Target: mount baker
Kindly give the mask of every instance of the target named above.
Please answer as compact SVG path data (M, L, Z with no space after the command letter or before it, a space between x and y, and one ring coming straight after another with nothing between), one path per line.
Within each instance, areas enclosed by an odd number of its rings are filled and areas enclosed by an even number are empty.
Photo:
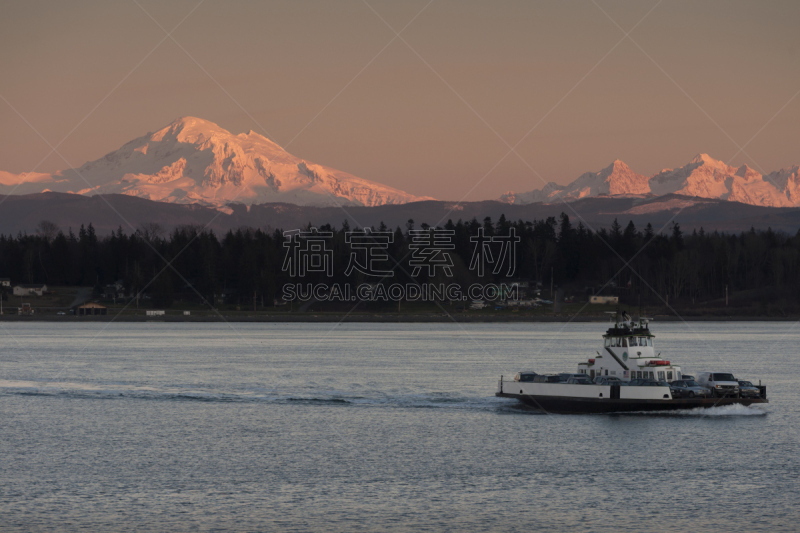
M677 169L665 169L651 177L635 173L624 162L617 160L601 171L584 173L569 185L559 185L553 182L546 184L543 188L523 193L507 192L499 200L511 204L548 203L600 196L659 196L670 194L723 200L767 207L800 207L800 169L797 165L764 175L745 165L734 167L704 154L699 154L689 163Z
M51 191L89 195L117 193L168 203L199 204L222 208L232 202L247 204L281 202L311 206L355 205L370 206L407 203L432 198L417 196L328 167L312 163L294 156L269 139L253 131L235 135L209 121L193 117L182 117L160 130L136 139L100 159L89 162L78 168L60 171L51 174L33 173L12 174L0 171L0 194L21 194Z

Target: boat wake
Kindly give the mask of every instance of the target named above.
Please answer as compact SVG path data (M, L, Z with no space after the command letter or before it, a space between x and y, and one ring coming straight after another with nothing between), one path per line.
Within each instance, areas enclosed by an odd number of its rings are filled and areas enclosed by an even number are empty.
M380 407L389 408L441 409L499 410L510 409L514 402L492 396L482 397L473 397L447 392L412 393L399 392L390 394L362 391L357 393L331 390L318 390L312 386L304 393L282 393L265 387L242 390L199 390L181 387L160 388L122 384L47 383L0 380L0 396L16 396L45 397L78 400L127 400L228 403L253 403L296 406Z
M767 408L764 404L747 406L739 404L728 405L705 408L696 408L677 411L672 414L680 416L728 417L733 416L763 416L769 413Z
M767 406L763 404L746 406L739 404L733 404L706 408L700 407L670 411L641 411L629 413L615 413L621 415L629 414L632 415L640 415L666 417L728 417L751 416L765 416L769 412Z

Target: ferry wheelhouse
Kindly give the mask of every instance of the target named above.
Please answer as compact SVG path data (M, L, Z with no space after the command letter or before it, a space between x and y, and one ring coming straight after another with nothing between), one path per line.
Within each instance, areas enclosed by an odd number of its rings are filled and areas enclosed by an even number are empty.
M623 314L621 321L618 314L614 325L603 335L604 345L602 353L598 351L596 356L578 364L578 373L587 374L592 380L597 376L607 376L616 377L623 381L629 381L633 379L647 379L670 382L682 379L681 367L673 364L654 352L654 336L649 329L649 319L642 318L635 322Z

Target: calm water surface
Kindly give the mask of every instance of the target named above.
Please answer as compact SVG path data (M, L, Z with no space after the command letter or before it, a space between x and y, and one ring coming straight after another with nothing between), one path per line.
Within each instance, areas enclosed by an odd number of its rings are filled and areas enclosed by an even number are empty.
M513 400L494 398L497 378L525 368L545 372L570 371L598 349L604 324L390 324L65 324L0 324L0 529L12 531L594 531L798 530L800 491L800 380L796 371L800 326L792 323L653 323L657 350L687 371L720 370L766 384L771 403L765 408L732 407L667 415L550 415L521 410Z

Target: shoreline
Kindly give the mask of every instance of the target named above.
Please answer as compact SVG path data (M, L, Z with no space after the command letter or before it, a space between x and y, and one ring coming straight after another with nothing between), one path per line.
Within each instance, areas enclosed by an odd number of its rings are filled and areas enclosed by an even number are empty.
M59 322L72 324L86 322L130 322L135 323L152 322L169 323L246 322L261 323L454 323L543 323L590 322L603 323L608 322L608 317L592 316L571 316L567 315L543 316L539 315L521 316L469 315L458 313L450 315L441 313L429 314L400 314L382 313L360 314L330 313L238 315L219 315L209 314L188 316L182 315L149 316L141 315L117 315L77 316L41 315L35 316L4 315L0 316L0 322ZM717 315L680 317L654 315L653 322L792 322L800 320L800 316L792 317L744 316L725 316Z

